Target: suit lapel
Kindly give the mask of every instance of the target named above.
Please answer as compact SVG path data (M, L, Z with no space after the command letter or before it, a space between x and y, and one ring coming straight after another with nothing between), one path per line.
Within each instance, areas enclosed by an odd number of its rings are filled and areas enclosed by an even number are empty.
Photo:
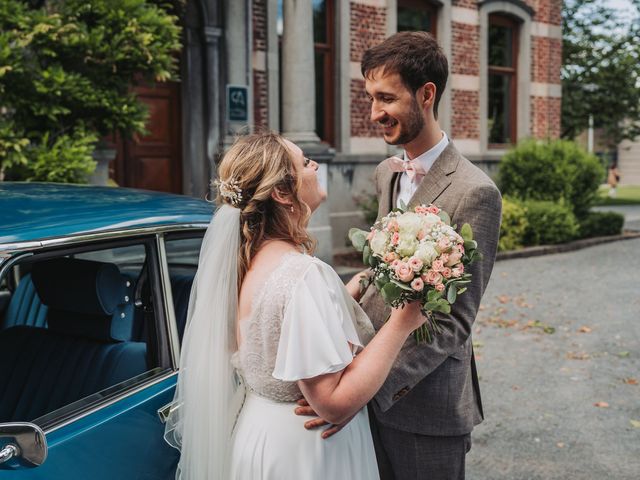
M413 208L418 205L423 204L427 205L434 202L444 191L451 183L450 175L455 171L461 158L460 154L451 141L436 160L423 179L409 202L408 207Z
M385 168L380 170L379 184L381 188L380 192L378 219L386 215L395 207L396 192L396 185L400 174L392 171L388 168Z

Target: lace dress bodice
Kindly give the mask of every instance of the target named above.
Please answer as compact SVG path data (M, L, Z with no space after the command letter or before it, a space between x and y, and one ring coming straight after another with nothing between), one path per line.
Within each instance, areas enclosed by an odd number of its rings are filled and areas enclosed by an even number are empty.
M253 300L251 315L240 322L242 343L232 358L233 364L249 389L261 396L280 402L293 402L303 397L296 381L291 378L281 380L274 377L278 355L289 359L280 358L280 363L296 361L296 355L314 356L315 346L310 347L303 336L308 335L314 338L307 338L312 342L322 342L322 335L311 333L317 327L318 308L313 305L316 300L325 304L340 303L336 316L346 311L350 320L342 321L346 335L332 330L332 340L323 342L330 351L333 339L343 345L353 344L351 358L358 347L364 345L372 338L374 332L368 317L348 294L339 278L330 267L314 257L298 253L291 253L284 256L281 264L272 271ZM324 281L319 288L316 282L314 290L321 290L326 283L328 292L318 292L308 289L299 288L301 282L305 282L309 272L314 266L322 271ZM345 367L351 359L346 359L343 352L341 362L334 362L318 374L337 371ZM295 317L292 321L297 324L286 329L286 335L294 337L281 339L284 316ZM288 308L291 303L307 305L311 312L300 311L300 307ZM292 344L305 352L292 354ZM335 312L332 305L328 310L321 309L323 314ZM311 301L303 295L309 297L309 291L313 292ZM349 330L358 334L349 336ZM306 331L301 339L300 330ZM291 302L294 296L298 297L296 302ZM309 378L303 374L300 378ZM306 359L298 363L305 363Z

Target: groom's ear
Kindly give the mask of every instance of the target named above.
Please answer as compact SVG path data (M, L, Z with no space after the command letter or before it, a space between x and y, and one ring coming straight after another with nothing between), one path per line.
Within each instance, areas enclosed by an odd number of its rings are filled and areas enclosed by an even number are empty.
M436 95L436 85L432 82L428 82L421 87L422 91L420 95L419 102L423 108L429 108L433 107L435 101Z

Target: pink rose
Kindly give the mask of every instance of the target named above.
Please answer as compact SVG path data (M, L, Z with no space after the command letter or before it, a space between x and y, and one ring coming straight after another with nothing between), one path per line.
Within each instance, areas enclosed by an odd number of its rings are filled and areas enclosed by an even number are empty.
M393 266L393 262L397 260L398 258L397 254L394 252L389 252L384 255L383 260L385 263L392 264Z
M446 265L450 267L454 266L458 263L459 263L462 257L462 253L461 252L455 250L448 256L448 260L444 262Z
M440 209L434 205L430 205L427 207L427 211L436 215L438 215L440 211Z
M396 258L396 259L392 261L390 265L391 267L391 268L395 270L401 262L400 260Z
M418 277L419 278L414 278L414 279L411 283L411 288L418 292L422 291L424 287L424 283L422 279Z
M445 253L444 253L440 255L440 260L442 260L443 264L448 265L449 258L449 254Z
M391 241L392 245L398 245L400 238L400 236L398 232L394 232L391 238Z
M445 288L444 284L441 283L437 285L436 284L435 289L439 292L443 292Z
M397 220L393 219L390 219L386 227L388 231L393 232L398 232L399 230L399 226Z
M451 277L452 276L452 272L451 268L447 267L444 267L441 273L442 273L442 276L447 279Z
M440 250L440 251L444 251L451 247L451 240L447 237L443 237L438 240L437 244Z
M438 259L434 261L433 262L431 267L434 271L438 272L442 271L444 267L442 260Z
M441 283L442 281L442 276L437 272L433 270L429 270L426 274L421 277L425 282L431 285L436 285Z
M429 212L428 208L426 206L420 205L422 206L418 206L415 208L415 212L419 214L424 214Z
M423 267L423 263L420 259L415 257L411 257L409 260L409 265L414 272L419 272Z
M411 281L414 277L414 273L409 264L402 262L396 266L395 272L400 281L407 282Z
M452 276L456 278L460 277L463 273L463 269L457 268L453 268L452 271ZM462 264L461 267L463 267Z

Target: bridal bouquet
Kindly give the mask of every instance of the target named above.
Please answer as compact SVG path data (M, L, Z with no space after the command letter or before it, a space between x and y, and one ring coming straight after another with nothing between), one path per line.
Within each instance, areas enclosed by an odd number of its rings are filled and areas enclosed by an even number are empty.
M441 332L433 312L449 313L458 296L464 292L471 281L471 275L465 268L481 256L469 224L464 224L458 234L452 226L449 215L434 205L421 205L408 212L403 209L394 210L374 224L369 232L355 228L349 230L349 238L356 249L363 253L363 262L372 268L373 274L368 280L364 280L364 288L373 282L386 304L393 307L398 307L410 301L417 300L422 302L422 312L429 319L413 333L418 343L431 342L432 335Z

